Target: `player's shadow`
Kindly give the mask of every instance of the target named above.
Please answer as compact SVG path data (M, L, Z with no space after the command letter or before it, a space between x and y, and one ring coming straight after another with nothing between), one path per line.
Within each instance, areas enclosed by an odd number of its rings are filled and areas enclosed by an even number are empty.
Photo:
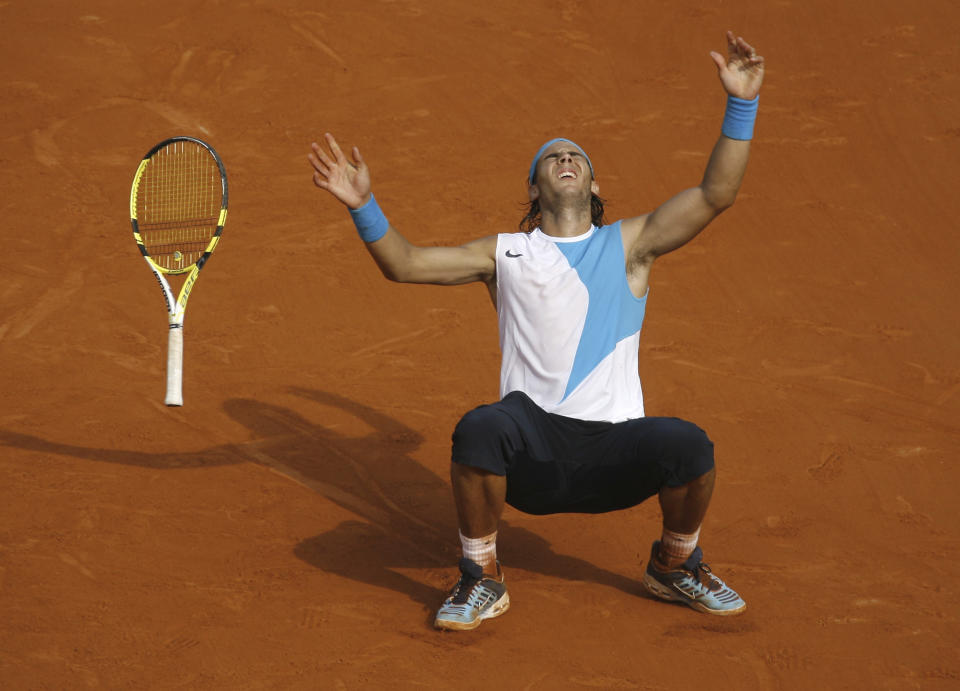
M187 453L163 453L91 448L48 441L37 437L0 430L0 444L43 453L51 453L98 461L170 470L249 462L261 464L316 492L356 516L323 533L303 540L293 548L297 557L324 571L405 594L431 610L436 607L450 583L440 586L415 580L402 572L448 567L452 578L459 553L456 520L449 483L417 462L411 455L424 440L419 433L380 411L338 394L295 387L289 392L322 406L335 407L366 423L371 431L363 437L347 437L288 408L249 399L230 399L224 403L225 412L249 430L253 439ZM592 581L638 595L638 582L575 557L556 553L546 541L533 532L502 522L499 535L502 553L509 553L509 566L578 581Z

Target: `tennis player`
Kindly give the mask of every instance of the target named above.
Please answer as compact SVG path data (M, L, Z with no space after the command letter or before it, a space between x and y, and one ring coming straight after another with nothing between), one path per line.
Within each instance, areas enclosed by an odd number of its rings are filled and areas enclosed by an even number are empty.
M704 563L698 535L714 488L714 445L700 427L678 418L646 417L638 368L638 343L645 312L651 268L657 258L688 243L734 201L745 173L765 64L749 43L727 32L728 56L710 52L728 100L721 130L700 184L677 194L650 213L606 224L592 161L581 147L564 137L548 141L535 153L528 172L529 210L518 232L484 237L458 247L415 246L391 226L372 194L369 168L355 146L349 161L331 134L325 135L326 147L312 143L313 182L348 207L361 238L384 275L392 281L449 285L480 281L486 285L498 310L501 353L500 400L467 412L453 431L451 477L462 550L459 579L438 611L434 624L440 629L467 630L507 611L510 601L496 549L497 528L505 502L519 510L538 515L564 512L597 513L630 508L657 494L662 513L662 535L653 543L642 583L656 597L685 604L704 614L729 615L745 611L745 601Z

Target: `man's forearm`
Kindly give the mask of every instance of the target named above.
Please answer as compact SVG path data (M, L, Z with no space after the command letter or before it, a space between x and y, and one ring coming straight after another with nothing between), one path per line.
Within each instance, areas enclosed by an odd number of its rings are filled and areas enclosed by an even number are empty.
M708 204L718 210L722 210L733 204L743 179L749 157L750 140L736 140L721 134L712 152L700 187Z
M725 115L721 129L722 133L711 155L701 186L708 204L720 211L733 204L745 174L759 101L758 96L748 101L728 94Z

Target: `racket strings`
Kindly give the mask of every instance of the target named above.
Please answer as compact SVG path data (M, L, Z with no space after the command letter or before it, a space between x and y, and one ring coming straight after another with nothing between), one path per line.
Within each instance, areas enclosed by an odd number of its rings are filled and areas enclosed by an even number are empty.
M186 141L176 141L161 149L152 156L139 183L137 202L138 226L147 252L162 267L173 270L186 268L197 262L204 252L217 230L222 204L222 182L220 170L215 160L202 146Z

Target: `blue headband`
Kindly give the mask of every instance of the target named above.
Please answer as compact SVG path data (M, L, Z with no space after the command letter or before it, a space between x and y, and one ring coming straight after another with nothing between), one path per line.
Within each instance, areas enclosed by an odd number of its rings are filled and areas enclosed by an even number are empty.
M535 176L537 164L546 149L557 142L566 142L577 148L586 160L590 169L591 175L595 177L593 167L589 157L581 147L571 140L564 138L555 138L542 145L534 157L530 167L528 179L529 184L533 184Z

